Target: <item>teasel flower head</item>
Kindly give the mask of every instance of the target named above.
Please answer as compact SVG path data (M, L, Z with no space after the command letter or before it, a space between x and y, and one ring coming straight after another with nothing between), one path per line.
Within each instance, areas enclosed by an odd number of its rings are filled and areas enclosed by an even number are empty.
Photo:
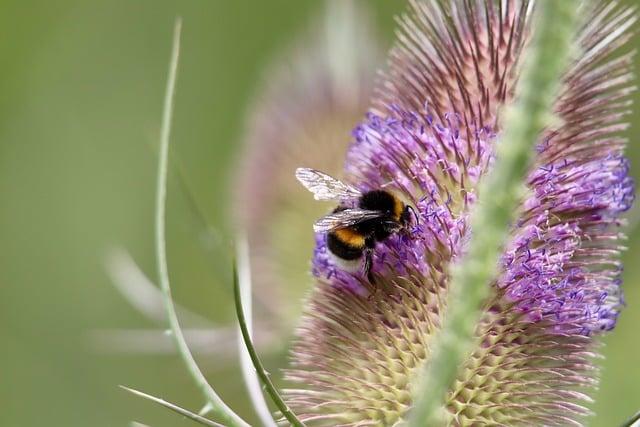
M312 270L316 282L299 329L287 378L296 385L287 391L288 404L307 425L380 426L402 423L412 405L412 393L420 368L430 360L433 340L445 317L450 268L463 251L471 233L483 233L468 228L469 210L477 199L477 182L491 168L504 126L500 109L513 99L523 51L530 38L534 3L526 0L444 0L429 2L411 1L409 12L401 17L396 46L389 53L389 67L378 87L370 111L355 129L345 164L345 180L363 191L384 186L414 206L420 219L407 234L400 233L376 245L373 263L374 284L360 274L342 271L327 251L323 235L317 235ZM537 140L535 160L526 180L527 188L500 263L500 271L475 331L478 345L464 364L445 400L446 425L582 425L596 383L599 335L613 328L624 301L620 287L621 215L632 205L634 190L623 151L626 141L623 137L633 84L630 70L632 53L624 50L637 15L614 2L598 2L582 3L584 23L577 37L575 58L564 74L562 88L554 104L556 120Z
M258 303L256 315L286 325L299 316L301 298L308 289L299 285L308 281L309 252L313 248L314 238L307 225L323 212L323 207L309 199L308 194L291 179L293 170L300 165L307 165L340 176L352 126L364 113L373 88L374 77L383 55L371 24L366 4L350 0L331 0L313 24L310 32L280 56L266 75L251 112L236 181L233 217L237 219L237 226L248 235L252 267L254 288Z

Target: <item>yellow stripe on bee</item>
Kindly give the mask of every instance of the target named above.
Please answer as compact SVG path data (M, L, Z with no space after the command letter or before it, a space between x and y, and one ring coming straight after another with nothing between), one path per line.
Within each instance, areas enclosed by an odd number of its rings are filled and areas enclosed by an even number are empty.
M348 228L339 229L334 232L338 239L344 243L352 247L356 248L360 248L364 247L365 243L365 239L363 235L352 229Z
M394 201L394 211L395 219L396 221L400 221L400 219L405 207L403 202L398 198L396 197Z

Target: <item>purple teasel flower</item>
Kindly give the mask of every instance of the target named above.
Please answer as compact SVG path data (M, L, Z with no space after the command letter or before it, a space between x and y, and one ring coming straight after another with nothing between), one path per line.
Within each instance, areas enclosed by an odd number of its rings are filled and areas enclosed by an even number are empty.
M412 385L431 352L431 340L441 325L449 282L449 268L463 250L472 230L468 229L469 209L477 198L477 182L492 165L496 144L500 144L502 106L513 98L523 46L528 42L533 1L449 0L422 2L412 0L409 13L401 17L398 40L389 57L390 66L377 90L370 113L355 129L345 164L345 180L362 191L386 187L415 207L420 220L407 235L399 233L376 246L372 268L375 284L369 283L363 275L342 270L327 251L324 235L317 235L312 270L317 285L309 299L286 376L298 387L285 391L288 404L307 426L375 426L400 424L412 404ZM446 398L448 425L579 425L589 412L584 406L597 382L598 335L613 328L623 303L620 286L621 216L633 203L634 188L623 152L626 140L622 135L633 89L630 69L632 54L622 52L636 18L635 12L612 2L596 1L585 7L586 18L576 41L581 51L565 74L554 108L558 119L538 140L535 162L526 181L527 189L501 260L501 271L485 304L483 317L475 332L479 343Z

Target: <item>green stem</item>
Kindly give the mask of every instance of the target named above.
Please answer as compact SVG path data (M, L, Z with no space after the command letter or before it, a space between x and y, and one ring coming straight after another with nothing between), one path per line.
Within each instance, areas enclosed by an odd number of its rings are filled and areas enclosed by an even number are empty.
M241 299L236 262L233 263L234 293L235 307L242 336L249 355L256 371L267 392L276 406L282 413L285 418L290 422L292 426L299 427L304 427L304 425L295 415L287 405L279 394L271 380L255 350L248 330Z
M238 345L240 360L240 365L246 387L253 407L261 422L264 427L277 427L264 397L263 391L255 368L250 355L243 339L238 341ZM236 264L239 268L237 279L245 324L249 337L252 338L253 334L252 295L251 271L248 241L245 235L241 234L236 240ZM238 325L238 332L242 333L240 325Z
M178 351L195 383L212 406L212 412L231 426L246 427L250 426L229 408L210 385L199 368L189 349L180 327L172 297L167 262L165 228L169 141L170 137L172 114L180 46L181 21L179 18L175 24L171 59L163 109L160 140L160 146L155 213L155 242L158 273L160 286L172 336Z
M124 390L129 392L135 395L151 401L175 412L200 424L211 427L226 427L223 425L215 422L201 416L176 405L172 403L140 391L121 385L120 387Z
M445 398L456 378L461 366L472 351L476 342L475 331L482 315L482 307L489 294L491 281L497 277L499 257L509 234L509 230L525 191L524 182L534 151L533 147L551 116L554 100L561 86L561 76L570 60L581 3L567 0L542 0L537 3L537 18L532 27L535 32L531 46L527 49L515 103L506 109L503 121L504 131L497 146L496 160L491 172L481 181L478 191L479 199L471 212L470 229L474 231L465 254L459 262L452 266L450 292L447 303L448 311L441 331L435 338L432 355L415 390L414 399L415 404L409 415L409 426L441 425Z
M640 426L640 412L639 410L636 414L622 424L621 427L635 427Z

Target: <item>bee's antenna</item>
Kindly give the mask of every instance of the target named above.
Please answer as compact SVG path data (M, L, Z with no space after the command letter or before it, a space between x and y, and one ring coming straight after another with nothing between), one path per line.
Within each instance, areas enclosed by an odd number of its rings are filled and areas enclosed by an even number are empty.
M419 227L420 223L419 217L417 214L414 208L410 205L406 205L406 209L411 211L416 221L416 225L418 225Z

